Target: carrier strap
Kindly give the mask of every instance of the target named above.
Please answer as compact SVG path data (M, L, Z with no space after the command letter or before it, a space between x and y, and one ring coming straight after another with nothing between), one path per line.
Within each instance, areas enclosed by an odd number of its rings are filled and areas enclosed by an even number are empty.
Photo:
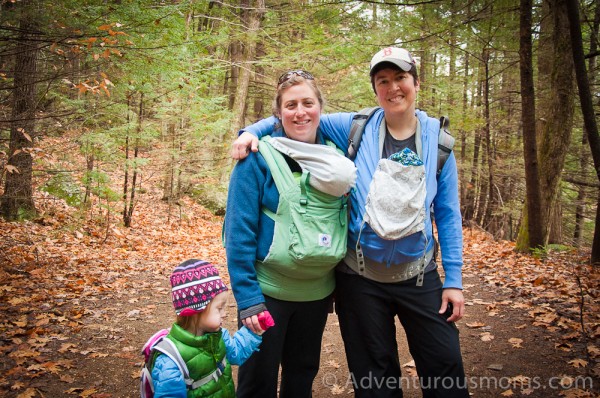
M269 142L271 138L270 136L265 136L260 140L259 147L259 151L265 160L270 170L278 190L281 193L286 191L292 187L296 186L296 184L294 176L284 159L283 155L272 146ZM286 165L286 167L282 167L281 165Z

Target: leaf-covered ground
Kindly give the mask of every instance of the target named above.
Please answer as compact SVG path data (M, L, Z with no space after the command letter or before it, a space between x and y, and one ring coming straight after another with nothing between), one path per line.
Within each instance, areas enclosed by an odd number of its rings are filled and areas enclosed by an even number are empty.
M217 265L227 281L224 251L220 239L222 218L214 216L200 206L186 199L170 207L160 200L160 193L150 189L139 198L132 229L122 228L114 213L108 220L98 209L84 215L47 195L36 202L43 214L34 222L0 223L0 397L138 397L138 378L142 359L138 349L156 329L169 326L173 318L169 295L168 274L181 261L192 257L210 260ZM586 253L574 251L552 252L542 259L516 254L512 242L495 242L482 231L468 229L464 231L465 243L464 279L468 315L458 323L470 391L474 397L524 396L535 397L597 397L600 386L600 317L598 273L586 265ZM314 397L353 396L336 315L331 314L325 331L321 369L314 384ZM406 397L419 397L412 360L399 328L400 356L405 378L396 382L404 386ZM226 326L235 331L235 304L232 297Z

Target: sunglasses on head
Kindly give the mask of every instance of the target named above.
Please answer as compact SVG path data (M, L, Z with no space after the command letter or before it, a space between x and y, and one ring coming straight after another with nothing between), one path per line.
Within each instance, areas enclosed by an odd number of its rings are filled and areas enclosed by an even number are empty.
M312 74L303 70L292 70L287 72L286 72L279 77L278 82L278 86L282 84L288 80L294 75L302 77L305 79L310 80L314 80L314 78Z

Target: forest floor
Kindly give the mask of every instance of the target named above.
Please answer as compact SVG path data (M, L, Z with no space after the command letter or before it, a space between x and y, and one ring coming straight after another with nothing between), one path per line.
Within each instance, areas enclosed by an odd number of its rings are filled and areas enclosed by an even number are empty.
M148 337L160 328L168 327L173 319L168 276L173 267L187 258L207 259L216 264L228 282L226 263L220 238L222 218L215 216L186 198L171 207L160 200L160 193L150 189L140 196L131 228L122 227L115 213L108 220L96 209L82 214L47 195L36 200L41 215L34 222L0 223L0 397L136 397L142 358L139 350ZM599 273L585 265L588 254L572 250L550 252L540 259L515 253L512 242L495 241L486 233L473 229L464 229L464 280L467 314L458 324L469 385L472 397L598 397L600 389L600 337ZM352 396L352 381L349 377L336 314L331 314L325 331L320 371L314 383L314 397ZM399 350L404 377L398 383L404 387L405 397L420 397L415 370L400 326L398 330ZM231 297L226 325L232 331L236 330L235 301Z

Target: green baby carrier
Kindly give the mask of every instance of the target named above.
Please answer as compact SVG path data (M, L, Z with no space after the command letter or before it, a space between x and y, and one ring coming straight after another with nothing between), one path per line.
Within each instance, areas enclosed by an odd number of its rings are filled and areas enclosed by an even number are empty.
M270 144L271 136L261 138L259 149L269 168L280 195L278 207L275 213L263 207L262 211L275 222L273 241L267 256L256 264L258 280L264 293L273 297L291 301L307 301L320 299L331 293L334 287L333 268L345 257L347 241L347 196L335 196L319 191L310 185L310 172L303 170L302 174L291 171L283 155ZM314 150L319 151L319 145L314 145ZM333 143L327 141L327 145L335 147Z

